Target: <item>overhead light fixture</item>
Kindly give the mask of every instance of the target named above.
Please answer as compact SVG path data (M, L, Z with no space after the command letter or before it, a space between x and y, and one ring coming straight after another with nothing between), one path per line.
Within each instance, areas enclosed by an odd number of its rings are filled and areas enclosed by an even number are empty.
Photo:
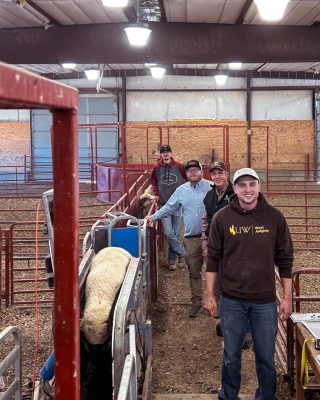
M136 24L133 25L124 29L127 36L129 42L131 46L141 47L145 46L147 42L151 32L151 29L149 29L147 24L140 23L140 13L139 4L140 0L136 0Z
M100 70L92 69L88 70L86 70L84 71L86 76L88 80L93 80L91 81L97 80L100 74Z
M138 47L142 47L146 45L148 39L151 32L152 31L148 28L140 25L124 28L125 31L130 44L130 45Z
M214 77L217 84L221 86L225 84L228 78L228 76L224 74L220 73L214 76Z
M229 69L241 69L242 65L242 62L232 62L228 63L228 65Z
M128 0L102 0L102 4L107 7L118 7L116 8L126 7L128 3Z
M254 0L257 7L259 11L261 18L267 21L277 21L281 19L282 19L285 10L290 0Z
M61 64L63 68L68 69L74 69L76 67L76 63L63 63Z
M161 79L165 73L166 71L166 69L162 67L150 67L150 70L153 77L157 79Z
M156 66L158 64L154 63L145 63L145 67L149 68L152 67Z

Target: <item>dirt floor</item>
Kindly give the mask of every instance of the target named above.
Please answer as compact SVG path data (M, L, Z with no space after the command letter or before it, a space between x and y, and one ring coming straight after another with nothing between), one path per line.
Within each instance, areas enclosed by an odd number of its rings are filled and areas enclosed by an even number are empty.
M153 326L153 393L217 393L220 386L220 372L223 349L223 339L216 335L215 328L218 320L210 317L208 313L204 310L198 318L190 318L188 314L189 309L190 293L187 268L182 268L169 273L164 261L160 267L159 280L159 300L152 305L151 318ZM241 393L253 396L256 386L256 379L254 357L252 347L243 351L242 366L242 382ZM320 263L320 255L313 252L305 252L296 255L295 268L302 264L307 263L309 267L318 267ZM283 375L277 362L278 382L277 391L279 400L287 400L291 399L288 384L284 382ZM302 289L304 293L319 293L319 282L310 277L302 281ZM315 302L305 307L304 311L319 311L319 307Z
M189 303L189 282L186 268L182 268L172 272L168 271L166 265L161 265L159 272L159 296L158 301L153 303L150 311L153 333L153 393L216 393L220 385L220 371L223 346L222 339L215 334L215 327L218 320L213 320L204 310L199 317L192 319L188 317ZM37 362L34 374L37 378L39 370L52 350L53 343L52 322L52 308L40 308L39 313L39 321L37 325L35 309L20 308L12 308L0 310L0 331L9 325L16 325L21 329L22 337L23 385L24 400L30 398L29 386L33 375L37 333L37 326L39 326L38 351L36 353ZM252 348L243 351L242 380L241 394L252 395L256 386L255 369ZM320 255L313 252L307 252L296 255L295 268L304 262L310 267L320 266ZM282 373L278 368L278 400L290 400L288 384L284 382ZM303 293L312 293L319 292L320 283L309 276L302 284ZM4 355L12 345L12 340L0 347L0 358ZM319 311L318 303L311 303L304 311Z
M150 311L153 334L153 393L216 393L220 385L220 371L223 346L222 338L216 336L215 329L218 320L213 320L204 310L199 317L192 319L188 317L190 293L187 270L183 268L173 272L169 272L166 266L162 264L159 271L159 296L158 301L152 304ZM22 338L22 363L24 399L30 398L30 384L33 374L37 377L40 369L52 350L53 344L52 321L52 308L40 308L38 316L33 308L17 308L11 307L5 310L3 300L0 312L0 331L11 324L20 327ZM252 395L256 387L255 369L252 348L243 351L242 382L241 394ZM320 251L298 251L295 256L295 269L306 268L320 268ZM307 275L301 279L301 294L319 295L320 282L318 277ZM290 400L290 395L287 384L283 380L283 376L278 364L278 400ZM4 221L21 220L33 220L34 213L31 218L25 218L21 211L2 213L1 226L7 228ZM35 209L35 205L19 199L19 205L6 201L0 202L0 208L16 210L23 208ZM90 209L90 217L101 214L101 204L95 204L90 200L83 206L90 206L81 210L83 214L87 215ZM305 312L320 312L319 302L307 303L301 310ZM12 346L12 338L0 347L0 361ZM6 377L3 377L5 387L9 382ZM36 363L34 368L34 359L36 354ZM94 205L98 208L92 212ZM2 383L0 378L0 392ZM4 264L2 259L2 268Z

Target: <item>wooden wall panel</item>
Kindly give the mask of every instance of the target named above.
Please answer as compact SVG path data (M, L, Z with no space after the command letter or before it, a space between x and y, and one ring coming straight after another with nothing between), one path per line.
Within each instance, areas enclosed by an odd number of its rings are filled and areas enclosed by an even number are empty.
M24 161L24 155L31 155L30 122L0 122L0 166L23 165Z
M244 122L232 120L214 121L174 121L162 123L162 143L167 143L168 134L169 130L169 140L173 150L174 156L178 161L184 162L189 159L195 158L206 164L211 162L213 155L215 159L223 158L223 141L222 128L212 127L196 127L195 124L227 124L229 128L229 153L231 169L234 170L247 165L247 130ZM273 169L295 169L294 164L298 169L302 169L306 154L309 154L311 163L314 159L314 121L252 121L252 168L266 170L267 160L267 127L269 131L269 166ZM127 158L129 162L146 162L147 158L146 133L146 127L157 124L150 122L143 123L131 123L126 130L126 136ZM159 156L160 128L149 128L149 158L153 161ZM182 128L165 128L172 124L187 125Z

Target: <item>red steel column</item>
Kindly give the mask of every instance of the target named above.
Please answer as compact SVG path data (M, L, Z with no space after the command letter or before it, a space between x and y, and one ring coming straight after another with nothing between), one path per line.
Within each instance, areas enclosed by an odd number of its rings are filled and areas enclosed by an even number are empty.
M55 400L80 400L80 377L79 312L79 294L78 271L79 260L78 239L79 198L78 167L78 140L76 114L76 110L53 110L53 165L54 187L54 257L55 281Z

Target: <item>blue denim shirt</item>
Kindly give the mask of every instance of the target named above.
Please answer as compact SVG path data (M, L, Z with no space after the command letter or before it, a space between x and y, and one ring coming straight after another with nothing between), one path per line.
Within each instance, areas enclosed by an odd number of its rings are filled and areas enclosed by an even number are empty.
M170 215L176 215L177 211L182 207L185 231L184 235L187 236L201 235L202 231L202 217L204 209L204 205L203 201L207 192L212 189L210 180L202 179L195 186L189 182L179 186L171 196L165 205L152 216L153 220L158 220L166 217Z

